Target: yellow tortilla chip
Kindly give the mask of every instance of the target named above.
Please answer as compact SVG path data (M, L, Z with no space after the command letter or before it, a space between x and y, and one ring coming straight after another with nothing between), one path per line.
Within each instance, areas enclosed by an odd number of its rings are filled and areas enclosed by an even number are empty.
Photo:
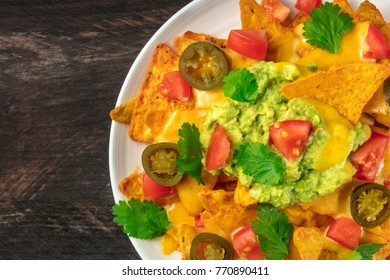
M238 205L246 206L258 203L258 201L251 196L249 190L250 190L249 187L242 185L238 180L237 185L234 191L234 199L235 203L240 204Z
M387 23L380 28L380 32L384 35L388 42L390 42L390 22Z
M353 123L357 123L364 107L381 85L390 73L390 69L382 64L370 63L354 63L344 65L328 71L320 71L310 76L299 79L291 83L285 85L279 90L289 99L296 97L310 97L326 103L335 108L344 116Z
M182 259L186 259L185 260L190 258L190 253L191 243L193 239L198 233L198 231L196 227L185 224L172 224L172 225L164 236L166 239L168 235L172 239L174 243L175 249L181 252L182 254Z
M227 192L221 189L215 190L203 189L198 194L198 198L202 205L205 210L206 211L211 214L222 230L227 234L231 233L234 229L251 223L251 221L255 218L256 212L255 214L256 205L252 206L245 207L239 205L234 202L234 192ZM231 236L226 236L229 238Z
M181 54L187 46L195 42L204 41L213 43L218 46L222 49L226 48L226 44L227 40L225 39L221 39L217 38L201 33L196 33L191 31L187 31L181 36L176 37L173 42L174 48Z
M110 111L110 118L115 121L118 122L126 124L130 124L132 114L134 110L135 103L135 99L133 98L131 99L125 103L115 108Z
M355 18L355 14L353 10L348 1L349 0L333 0L333 5L339 5L341 8L340 13L343 12L348 14L352 17L350 18Z
M255 0L240 0L240 12L242 29L248 29L265 30L268 38L268 47L266 59L268 61L295 61L297 57L294 47L294 42L298 39L292 30L284 26L269 14L268 14L263 6L258 4Z
M298 251L301 259L306 260L324 260L337 259L341 260L346 258L351 251L348 249L336 243L325 237L326 226L322 228L312 227L294 227L293 240L294 244Z
M299 11L294 17L291 22L290 22L288 26L290 29L294 29L295 28L299 25L309 20L311 20L311 15L305 12Z
M364 113L386 115L388 111L388 109L383 90L383 83L379 88L374 94L372 98L369 101L364 107L363 110Z
M159 93L158 88L162 81L165 73L178 70L178 56L167 44L161 44L156 47L139 93L136 99L135 105L128 131L130 138L136 141L150 142L154 141L154 138L150 128L145 121L145 116L150 112L162 110L168 114L174 111L189 109L194 107L194 100L192 99L186 102L180 101L173 101L166 98ZM162 130L165 125L164 121L161 121L155 125L160 125Z
M128 199L134 198L140 201L144 201L144 196L142 186L142 179L141 174L136 171L135 171L127 177L121 180L120 184L119 185L119 189L126 197Z
M374 5L368 1L363 1L358 8L355 13L356 17L355 21L361 22L368 21L374 24L375 26L380 27L386 24L386 23L382 15L375 5Z

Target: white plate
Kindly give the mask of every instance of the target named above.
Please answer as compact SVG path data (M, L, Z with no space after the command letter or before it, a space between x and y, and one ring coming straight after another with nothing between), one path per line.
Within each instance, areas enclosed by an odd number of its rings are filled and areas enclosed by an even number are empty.
M195 0L183 8L164 24L154 35L144 47L134 62L125 80L118 97L117 106L123 103L136 95L140 87L152 54L156 45L161 42L172 44L174 37L178 36L189 30L196 32L209 34L209 35L222 38L227 38L229 30L241 28L239 6L239 0ZM134 171L136 167L141 167L141 154L145 146L145 144L135 142L129 139L127 132L128 126L121 124L112 121L109 148L109 163L111 183L115 202L127 199L119 191L118 186L120 181ZM147 241L131 238L131 241L141 258L146 260L163 259L180 259L181 255L177 253L167 256L162 253L160 247L160 239L156 239L151 241ZM390 15L390 2L381 0L371 0L381 11L388 22ZM293 7L296 0L282 0L283 3L287 5L295 11ZM352 7L357 8L361 0L349 0Z

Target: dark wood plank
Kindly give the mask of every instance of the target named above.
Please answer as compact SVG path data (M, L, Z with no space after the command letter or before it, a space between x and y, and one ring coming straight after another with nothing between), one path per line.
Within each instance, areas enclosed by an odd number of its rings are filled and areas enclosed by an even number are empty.
M152 1L146 0L124 1L86 0L82 1L62 0L11 0L0 2L0 250L0 259L139 259L127 237L113 224L111 209L114 202L111 190L108 168L108 142L111 122L108 113L115 104L119 91L130 66L144 45L159 27L177 11L190 1Z

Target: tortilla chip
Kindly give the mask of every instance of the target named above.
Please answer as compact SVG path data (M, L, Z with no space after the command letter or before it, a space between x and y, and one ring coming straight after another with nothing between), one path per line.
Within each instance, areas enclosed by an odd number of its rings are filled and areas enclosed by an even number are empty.
M136 141L151 142L154 140L151 130L145 121L145 116L150 112L162 110L168 114L174 111L189 109L194 107L194 100L192 99L186 102L182 101L173 101L166 98L159 93L158 88L162 81L165 73L178 70L178 55L166 44L159 44L156 48L154 52L138 96L136 98L135 105L128 131L130 138ZM161 129L166 126L162 120L156 125L160 125Z
M380 31L384 36L387 40L389 43L390 41L390 22L387 23L380 28Z
M258 203L258 201L251 196L249 191L249 187L243 185L242 186L238 180L237 185L234 191L234 199L235 203L240 204L238 205L246 206Z
M193 239L198 233L198 231L196 227L185 224L172 224L170 228L168 230L166 234L168 236L172 239L175 245L175 249L181 252L182 254L182 259L186 260L190 258L190 253L191 243Z
M341 260L346 258L351 251L344 247L336 243L325 237L325 232L327 228L307 227L298 227L294 228L293 239L294 244L299 252L301 259L306 260L322 260L337 259Z
M355 18L355 14L353 10L348 1L349 0L333 0L333 5L339 5L341 8L340 13L343 12L348 14L352 17L350 18Z
M358 185L362 183L354 180L338 188L333 192L327 195L318 197L314 200L304 203L299 204L304 210L308 210L321 215L325 215L336 218L340 213L348 213L349 209L349 201L351 190Z
M240 0L240 12L242 29L248 29L265 30L268 38L268 48L266 58L267 61L273 61L277 62L284 61L294 61L298 58L295 51L294 44L297 38L293 31L276 20L269 14L267 13L265 8L254 0Z
M173 42L174 47L178 52L180 54L184 51L187 46L195 42L197 42L204 41L213 43L218 46L222 49L226 48L226 44L227 40L225 39L221 39L217 38L201 33L196 33L191 31L187 31L181 36L175 38Z
M141 174L136 171L135 171L127 177L121 180L121 181L119 185L119 190L125 195L127 199L135 198L139 201L143 201L144 200L144 196L142 186L142 179Z
M376 7L376 6L371 3L368 1L363 1L358 8L355 13L356 17L355 21L361 22L368 21L374 24L375 26L380 27L386 24L386 23L381 13Z
M110 118L115 121L118 122L126 124L130 124L132 114L134 110L135 103L135 99L133 98L131 99L125 103L115 108L110 111Z
M218 224L221 229L228 235L235 229L241 226L248 225L255 218L256 214L255 210L256 205L252 206L245 207L239 205L234 202L234 192L227 192L223 190L217 190L203 189L198 194L198 198L205 210L212 215L214 219ZM226 237L230 238L229 236Z
M311 20L311 18L310 14L307 13L302 11L299 11L294 17L290 23L289 22L288 28L293 29L297 27L299 25L307 21Z
M381 85L390 73L390 69L382 64L370 63L353 63L344 65L328 71L320 71L310 76L299 79L291 83L284 85L280 90L287 98L291 99L295 97L310 97L326 103L335 108L355 125L358 121L364 107Z
M373 96L365 106L364 105L363 112L366 113L373 114L386 115L388 111L388 109L383 90L383 83L379 88L374 94Z
M375 252L374 259L377 260L390 260L390 243L388 243L383 247L376 253Z

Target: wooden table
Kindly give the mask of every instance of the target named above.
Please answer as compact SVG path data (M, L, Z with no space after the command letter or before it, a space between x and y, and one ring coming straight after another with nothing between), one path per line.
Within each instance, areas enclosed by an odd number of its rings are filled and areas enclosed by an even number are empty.
M0 2L0 259L140 259L129 240L113 222L112 207L114 203L109 176L108 153L110 126L109 112L115 105L118 94L129 69L141 49L159 27L176 12L187 4L190 0L111 0L6 0Z

